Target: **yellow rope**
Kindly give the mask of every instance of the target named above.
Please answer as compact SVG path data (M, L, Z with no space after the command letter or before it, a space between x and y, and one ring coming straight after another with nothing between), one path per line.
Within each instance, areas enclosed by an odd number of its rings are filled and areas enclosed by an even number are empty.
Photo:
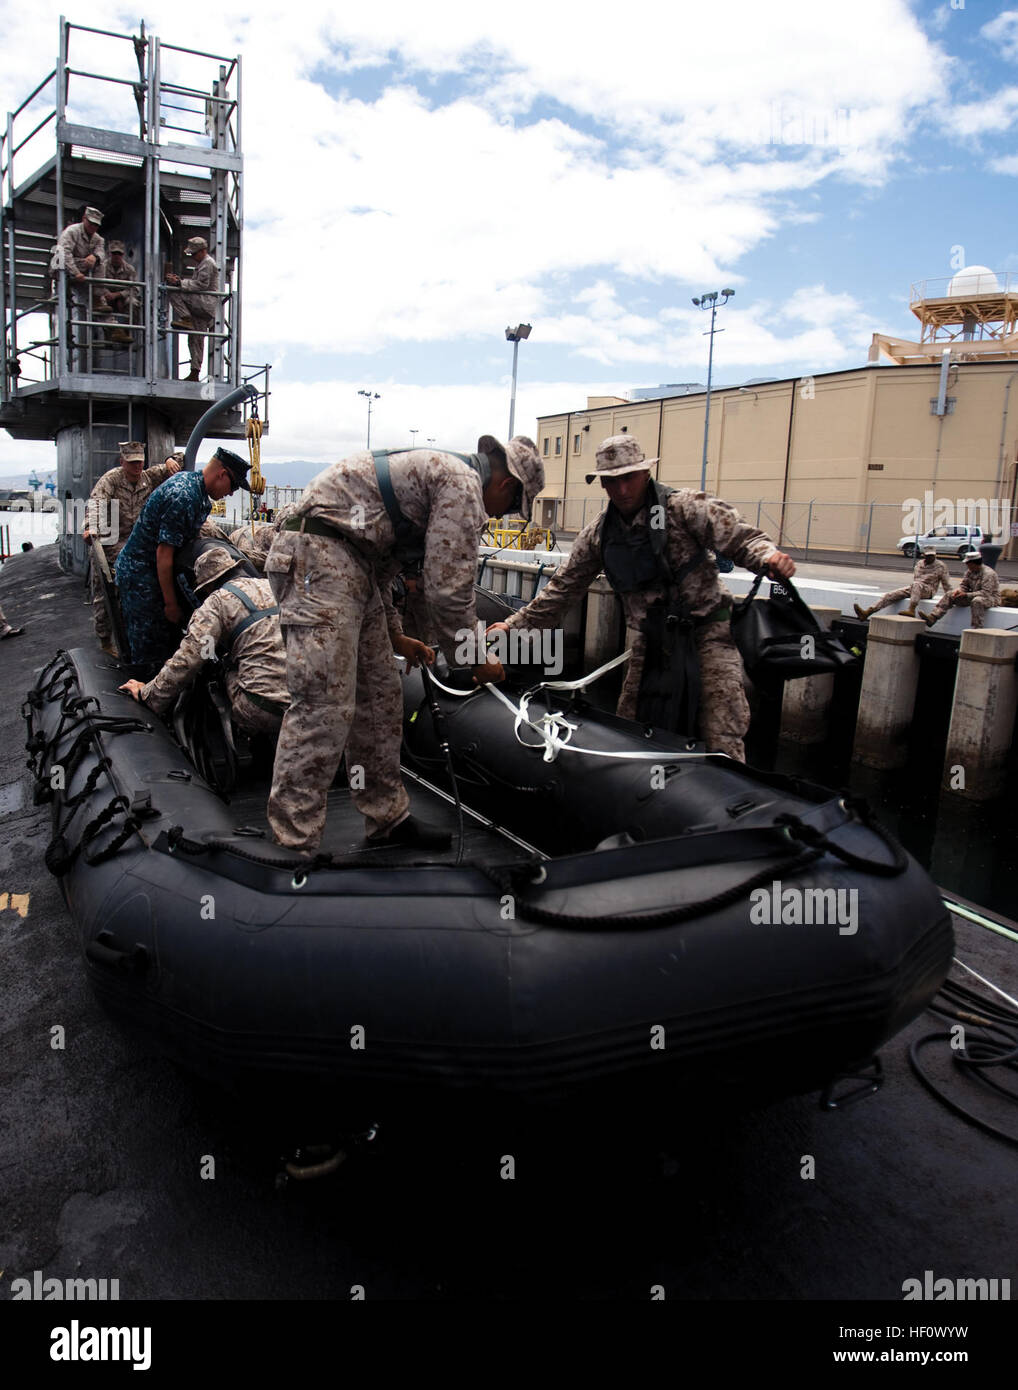
M265 491L265 481L260 469L260 442L262 431L262 423L260 419L252 417L246 421L246 435L249 449L250 465L249 487L252 495L251 516L252 539L254 537L255 515L254 497L263 495Z

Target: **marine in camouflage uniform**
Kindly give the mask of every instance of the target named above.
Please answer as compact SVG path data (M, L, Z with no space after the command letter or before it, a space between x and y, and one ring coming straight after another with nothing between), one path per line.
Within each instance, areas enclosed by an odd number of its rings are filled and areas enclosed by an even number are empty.
M122 286L105 285L95 293L97 320L116 324L133 322L135 310L140 303L140 290L137 283L138 277L135 267L125 257L125 243L118 240L111 240L108 245L108 262L104 268L102 278L120 281ZM134 341L132 335L124 329L117 327L108 334L114 341L130 344Z
M652 499L650 469L657 459L646 460L635 437L624 435L606 439L597 452L597 471L587 479L602 478L610 495L620 484L628 490L622 506L638 508L627 518L623 511L615 518L627 545L642 550L650 540L651 506L664 505L665 551L671 576L683 574L677 585L657 576L640 588L617 589L624 608L630 657L617 709L619 716L636 719L647 654L647 638L642 627L653 605L678 600L684 612L693 619L700 678L699 724L707 748L744 762L744 739L751 718L743 684L743 663L730 631L731 594L719 579L713 551L758 574L772 567L790 575L795 566L762 531L749 525L728 502L687 488L670 491L662 505ZM567 559L536 598L496 628L550 628L558 626L566 610L581 599L604 566L603 531L610 518L607 511L579 532ZM701 562L687 568L702 553Z
M50 274L57 275L64 271L68 277L68 312L71 320L86 320L92 318L91 276L103 277L106 260L105 242L99 232L104 216L95 207L86 207L81 223L68 225L60 235L51 255ZM89 328L83 324L76 327L71 324L68 341L75 341L80 345L89 342ZM84 353L79 355L79 365L85 367Z
M116 578L132 663L141 666L161 665L178 644L179 632L164 610L171 605L159 579L160 547L164 547L172 570L173 552L194 539L210 513L213 501L231 494L238 486L249 490L246 480L247 462L221 447L201 472L186 471L176 474L155 490L144 505L136 524L116 561ZM174 606L180 608L174 595Z
M204 355L205 335L214 329L218 304L219 268L208 252L206 240L200 237L193 237L187 242L184 255L196 259L193 274L185 283L176 276L167 275L168 282L178 285L179 289L169 295L169 303L178 323L196 330L187 335L191 369L188 380L198 381Z
M372 453L360 452L330 467L311 481L293 516L283 523L266 561L266 574L278 599L287 653L287 681L292 701L280 733L267 816L277 844L309 852L319 845L325 822L327 793L345 748L353 802L365 818L367 835L383 840L413 822L399 768L403 705L394 653L407 642L391 602L391 582L406 561L382 497ZM413 450L391 455L389 476L397 505L424 543L423 567L435 629L448 656L477 626L473 591L479 538L487 516L511 509L510 500L522 486L525 515L543 483L543 468L531 441L517 438L504 447L490 436L481 436L475 465L443 451ZM502 679L501 667L476 666L485 679ZM411 839L406 842L439 844L434 840Z
M892 604L907 598L909 603L899 616L914 616L919 602L934 598L939 587L943 588L945 595L951 591L951 582L946 563L937 559L935 547L926 547L920 560L915 564L912 584L884 594L878 602L865 610L858 604L853 604L857 616L863 621Z
M170 463L144 468L145 446L139 440L120 443L120 465L104 473L95 484L87 503L85 539L93 548L91 559L91 583L93 624L96 636L103 648L110 649L112 634L104 599L99 568L94 555L94 547L101 543L111 571L146 501L154 489L179 470L179 463ZM110 536L113 524L117 527L116 539L100 540L104 536Z
M286 656L274 597L268 581L246 577L228 578L239 562L226 550L213 548L200 555L195 569L196 593L207 594L191 618L182 643L150 683L130 682L124 687L160 715L170 708L181 691L191 685L213 651L227 658L225 681L235 723L248 734L276 735L289 702L286 680ZM241 595L266 616L249 622L254 616Z
M262 522L237 528L229 534L229 540L260 572L264 573L266 561L274 540L287 519L296 512L298 504L293 503L277 509L271 522Z
M959 587L943 596L931 615L924 615L927 626L933 626L952 606L971 607L971 627L978 629L983 626L985 615L988 609L999 605L1001 597L999 579L995 571L983 563L982 555L973 549L965 554L966 570Z

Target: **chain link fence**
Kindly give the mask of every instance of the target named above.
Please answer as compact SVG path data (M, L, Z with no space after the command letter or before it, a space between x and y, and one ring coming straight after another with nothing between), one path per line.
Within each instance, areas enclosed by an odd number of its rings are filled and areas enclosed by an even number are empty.
M846 503L815 500L797 502L763 499L725 498L751 523L767 534L782 548L799 559L833 557L846 553L860 558L863 564L877 564L890 555L900 554L898 543L905 535L906 511L899 503ZM603 493L599 496L556 500L553 527L559 535L572 536L604 510L606 499ZM993 537L1005 546L1011 538L1010 533ZM958 516L958 524L970 521L969 516ZM977 524L981 519L976 514L971 520Z

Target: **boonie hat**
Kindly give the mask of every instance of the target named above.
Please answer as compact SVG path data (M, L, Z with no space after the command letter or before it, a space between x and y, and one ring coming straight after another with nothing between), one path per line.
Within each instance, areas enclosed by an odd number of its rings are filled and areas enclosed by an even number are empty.
M650 471L658 459L646 459L637 439L626 434L609 437L603 442L596 452L596 471L585 475L588 484L599 478L620 476L631 472L643 470Z
M236 454L221 446L213 456L226 468L236 486L250 492L250 488L246 478L249 467L249 463Z
M965 563L974 563L983 564L983 558L979 550L971 549L963 556Z
M103 213L94 207L89 206L85 208L83 217L97 226L101 226L103 219Z
M534 500L543 488L545 480L543 464L534 441L525 436L514 436L505 446L492 435L484 435L479 438L477 448L479 453L490 454L500 452L505 456L508 470L521 484L523 493L520 510L527 520L531 519Z
M144 461L145 457L145 444L139 441L126 441L120 443L119 447L120 455L122 460L130 461L139 460Z
M120 240L111 240L108 244L108 250L110 254L120 253L123 254L127 251L124 242Z
M241 564L242 560L220 546L213 546L201 554L195 564L194 572L196 592L208 586Z
M208 250L208 245L205 239L201 237L192 237L187 242L184 251L184 255L193 255L199 250Z

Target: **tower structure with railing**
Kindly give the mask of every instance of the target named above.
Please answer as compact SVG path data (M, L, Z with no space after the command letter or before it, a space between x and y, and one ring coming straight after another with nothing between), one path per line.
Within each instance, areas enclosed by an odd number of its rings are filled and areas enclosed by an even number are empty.
M241 61L167 43L144 30L129 36L60 20L56 66L8 116L0 140L0 308L4 335L0 387L0 425L16 439L55 440L59 496L69 516L84 502L99 476L117 463L119 441L136 438L146 442L149 462L162 462L208 410L247 381L260 391L263 430L268 424L268 366L244 367L241 362L241 295L243 260L243 160L241 146ZM91 206L101 211L103 243L120 240L138 279L128 312L112 317L98 296L124 284L109 277L109 257L93 266L85 285L71 280L56 255L58 237ZM170 298L178 287L167 274L187 285L186 243L195 236L203 238L220 274L212 321L201 320L203 376L192 381L187 329L179 328ZM83 570L87 558L79 527L66 523L60 544L64 567ZM224 412L214 431L219 438L244 438L247 405Z

